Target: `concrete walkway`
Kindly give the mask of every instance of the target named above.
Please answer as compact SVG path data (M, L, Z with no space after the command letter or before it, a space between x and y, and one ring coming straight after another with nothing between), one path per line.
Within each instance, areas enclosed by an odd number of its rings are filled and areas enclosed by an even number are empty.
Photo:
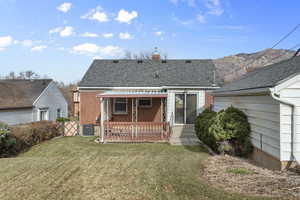
M200 141L196 135L194 127L194 125L174 125L172 129L172 133L169 141L171 145L199 145L200 143Z

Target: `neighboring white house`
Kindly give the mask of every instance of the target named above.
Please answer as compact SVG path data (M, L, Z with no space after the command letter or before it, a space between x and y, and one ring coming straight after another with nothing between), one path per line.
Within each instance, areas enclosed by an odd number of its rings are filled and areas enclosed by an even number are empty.
M0 80L0 121L8 124L13 125L45 120L55 121L59 117L68 117L68 104L66 100L61 92L57 86L52 80L48 79L37 79L35 80Z
M213 93L214 97L214 109L218 111L232 105L244 111L248 117L251 127L251 139L254 146L253 160L266 167L276 169L282 169L287 167L291 164L300 163L300 57L298 56L254 71L249 73L241 79L226 85L222 88L217 90Z

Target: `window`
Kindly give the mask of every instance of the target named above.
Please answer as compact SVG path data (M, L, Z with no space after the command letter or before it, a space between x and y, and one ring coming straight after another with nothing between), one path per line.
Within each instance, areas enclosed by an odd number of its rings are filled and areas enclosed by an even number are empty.
M57 118L61 118L61 109L57 109Z
M39 109L39 120L41 121L48 120L48 109L44 108L43 109Z
M139 107L152 107L152 99L150 98L143 98L139 99Z
M114 113L115 114L127 114L128 109L127 108L127 99L125 98L115 98L114 101L114 107L113 105L114 111L113 109Z

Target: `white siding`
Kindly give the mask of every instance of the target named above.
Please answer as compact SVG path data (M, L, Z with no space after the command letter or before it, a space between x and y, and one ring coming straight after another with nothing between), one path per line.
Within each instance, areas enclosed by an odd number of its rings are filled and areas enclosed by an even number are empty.
M3 122L10 125L14 125L23 123L27 123L32 122L33 115L32 114L32 109L26 109L22 110L14 110L4 111L0 111L0 122Z
M173 114L173 119L174 121L174 117L175 111L174 112L175 106L175 93L181 93L185 92L190 93L196 93L197 95L197 114L201 113L204 109L205 103L205 91L203 90L188 90L190 91L182 90L168 90L167 105L167 121L170 121Z
M254 146L256 147L277 158L280 159L280 126L279 103L270 96L232 96L228 97L215 97L214 104L214 108L217 112L232 105L235 107L240 109L245 112L248 117L249 122L251 127L251 139Z
M54 82L51 82L48 87L44 90L40 97L38 98L34 104L35 107L34 112L34 121L38 121L39 119L38 112L39 114L39 108L48 108L49 117L48 120L55 121L57 117L57 109L61 109L61 116L63 117L67 117L68 115L68 106L67 102L63 96L61 92Z
M296 126L294 129L295 133L294 134L294 138L293 142L294 146L294 156L299 163L300 159L300 81L295 83L294 83L285 88L280 91L280 98L292 103L296 105L294 113L294 122ZM281 123L280 121L281 139L281 160L283 161L287 161L291 159L291 109L289 106L281 104L280 107L280 115Z

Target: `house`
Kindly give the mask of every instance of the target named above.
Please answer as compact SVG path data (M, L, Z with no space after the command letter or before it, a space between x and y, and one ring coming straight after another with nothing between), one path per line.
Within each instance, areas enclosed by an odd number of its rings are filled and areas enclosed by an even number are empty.
M67 117L68 111L68 106L67 102L57 86L52 80L48 79L38 79L34 80L0 80L0 121L12 125L27 123L36 121L49 120L53 121L60 117Z
M215 67L212 60L161 60L159 54L155 53L151 60L94 60L94 61L84 76L78 86L79 96L80 123L83 130L83 134L91 134L86 130L90 130L93 125L99 128L94 128L96 134L101 135L101 141L149 141L168 140L172 129L174 137L170 139L173 144L194 144L199 141L194 132L193 124L196 117L205 107L211 106L212 98L208 93L217 88L215 78Z
M255 148L252 157L258 163L263 166L274 169L282 169L287 167L300 161L300 57L298 56L254 71L249 73L239 80L233 82L213 92L214 100L214 109L218 111L232 105L244 111L248 117L251 127L251 139Z

